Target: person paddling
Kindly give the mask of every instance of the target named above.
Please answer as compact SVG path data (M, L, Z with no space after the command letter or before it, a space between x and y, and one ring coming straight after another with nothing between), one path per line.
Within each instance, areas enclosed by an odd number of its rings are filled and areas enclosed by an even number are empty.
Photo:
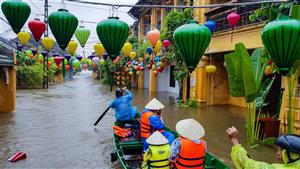
M191 119L185 119L178 122L177 122L176 126L176 130L179 135L179 136L176 140L175 139L171 145L171 153L169 158L172 163L174 164L177 169L203 169L204 167L204 163L205 155L207 151L206 142L202 140L203 136L205 135L205 131L201 124L196 121L197 120Z
M149 145L149 147L145 153L143 157L142 169L157 169L155 168L164 169L170 169L170 165L168 157L169 157L170 153L170 146L168 143L169 141L158 131L154 132L146 141Z
M150 137L151 134L156 131L160 131L169 141L170 145L175 138L173 134L169 132L163 130L165 127L161 117L161 109L165 108L164 107L164 105L156 99L154 97L145 107L145 109L141 116L140 123L141 137L144 143L144 147L143 148L145 152L148 148L148 145L146 141L147 138Z
M117 120L118 121L123 125L125 125L127 123L131 123L132 121L136 116L137 112L137 108L132 106L132 102L131 104L133 98L132 93L124 87L125 88L118 88L116 91L116 99L110 103L110 107L114 109L115 111L115 116Z
M281 164L269 164L264 162L256 161L250 158L247 152L241 145L239 142L237 129L234 126L229 128L226 131L230 141L231 142L233 146L231 152L231 158L235 167L238 169L300 169L300 136L294 135L290 135L288 134L279 136L276 140L274 144L281 148L277 152L278 161L279 160L284 162Z

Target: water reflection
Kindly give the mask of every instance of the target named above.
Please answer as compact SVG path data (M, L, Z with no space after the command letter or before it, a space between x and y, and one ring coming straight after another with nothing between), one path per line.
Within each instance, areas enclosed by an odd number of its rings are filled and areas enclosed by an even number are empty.
M114 148L112 137L112 131L111 127L114 121L114 113L110 110L99 124L97 128L93 128L93 123L107 107L108 103L114 97L114 93L109 93L109 86L102 85L97 81L93 81L90 74L81 74L72 81L68 81L61 85L52 86L47 90L18 90L17 95L17 107L15 113L0 113L0 168L106 168L120 168L118 164L110 164L110 154ZM211 106L194 109L180 108L176 106L176 96L166 92L159 92L156 96L166 107L163 111L163 117L165 122L169 127L174 128L177 121L186 118L194 118L201 122L205 128L207 133L206 138L209 150L230 164L229 156L230 146L227 138L225 134L225 129L234 124L241 132L242 142L245 143L245 136L243 130L245 125L243 115L244 109L231 106ZM251 150L250 154L254 158L272 162L275 158L274 150L271 148L260 147L259 150ZM133 92L135 97L133 103L141 111L150 98L148 90L137 90ZM4 159L17 151L24 151L28 154L28 159L15 163L4 162ZM274 157L269 155L274 153Z

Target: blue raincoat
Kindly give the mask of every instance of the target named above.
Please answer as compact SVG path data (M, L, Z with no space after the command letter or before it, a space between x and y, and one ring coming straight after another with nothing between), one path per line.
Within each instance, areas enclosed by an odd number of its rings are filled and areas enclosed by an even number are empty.
M110 107L114 109L115 109L115 116L118 121L129 121L133 119L136 115L137 111L137 108L132 106L131 102L132 102L133 97L131 92L127 90L125 91L125 95L115 99L114 101L110 103Z

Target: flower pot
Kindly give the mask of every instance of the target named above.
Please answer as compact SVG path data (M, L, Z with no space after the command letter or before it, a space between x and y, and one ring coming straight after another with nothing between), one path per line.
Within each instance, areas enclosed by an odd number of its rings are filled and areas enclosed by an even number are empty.
M263 118L259 118L260 130L259 138L262 139L270 137L277 137L279 132L280 122L280 120L269 117L265 117Z

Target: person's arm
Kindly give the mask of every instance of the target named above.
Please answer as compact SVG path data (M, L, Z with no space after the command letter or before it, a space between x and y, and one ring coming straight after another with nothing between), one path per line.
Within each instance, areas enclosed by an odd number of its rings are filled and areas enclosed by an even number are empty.
M148 161L152 156L152 154L151 149L149 149L144 153L143 158L142 169L148 169L147 163Z
M116 100L112 101L109 105L111 108L115 108L116 104L115 105L115 101Z
M175 163L178 157L179 152L181 147L181 143L179 138L176 139L172 142L170 150L170 154L169 158L170 162Z
M239 142L238 137L238 132L236 128L234 127L230 127L232 128L228 128L227 131L226 131L230 141L231 142L233 146L231 152L231 158L233 163L236 168L237 169L274 169L272 165L264 162L255 161L249 157L247 151L243 148Z
M151 115L149 119L150 124L153 128L157 130L161 130L164 129L165 126L164 125L159 116L153 115Z
M130 91L126 89L125 92L125 96L123 96L127 98L125 99L132 100L133 97L131 92Z

